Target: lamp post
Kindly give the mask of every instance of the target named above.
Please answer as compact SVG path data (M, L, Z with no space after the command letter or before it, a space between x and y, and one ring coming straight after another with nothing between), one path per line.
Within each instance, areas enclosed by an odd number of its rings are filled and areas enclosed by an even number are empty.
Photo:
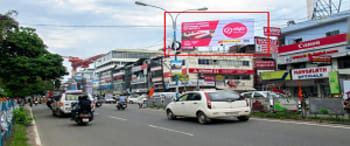
M167 13L171 18L172 22L173 32L173 42L175 46L176 44L176 24L178 23L176 23L178 16L182 13L178 13L175 17L175 19L171 13ZM167 12L167 10L161 7L157 6L144 3L139 1L135 1L135 4L141 6L147 6L155 8L160 9L165 12ZM183 12L188 11L205 11L209 9L206 7L202 7L204 8L191 9L183 10ZM175 75L176 85L176 97L178 93L179 92L178 83L178 75ZM177 51L178 50L174 49L175 53L175 61L177 61Z

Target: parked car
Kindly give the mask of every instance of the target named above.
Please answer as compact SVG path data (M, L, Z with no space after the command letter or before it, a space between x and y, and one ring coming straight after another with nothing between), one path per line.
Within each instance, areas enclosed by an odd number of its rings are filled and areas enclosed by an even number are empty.
M129 104L139 103L138 102L138 97L141 95L132 95L128 96L127 100Z
M246 121L249 120L251 111L248 102L241 96L237 93L233 91L191 91L184 94L177 99L166 106L166 113L169 120L172 120L178 117L192 117L197 118L200 124L205 124L211 121L211 119L222 118L228 118L235 117L242 121Z
M73 103L77 103L79 98L79 96L84 95L84 92L81 90L67 90L69 91L65 91L61 96L55 96L52 104L52 112L54 116L62 116L66 114L71 114L72 106ZM90 94L88 94L88 97L91 102L92 100L92 111L96 110L95 109L95 102L94 100Z
M251 91L249 92L245 92L241 93L241 95L247 98L249 102L252 106L253 110L257 109L254 106L255 103L250 103L252 98L261 98L269 100L267 101L269 102L264 105L261 105L261 107L260 109L259 107L259 111L272 111L277 110L279 109L275 109L274 104L275 104L273 98L278 98L279 105L276 107L287 108L286 110L295 111L295 112L299 110L298 109L300 103L299 101L291 100L284 95L280 93L271 91ZM264 107L262 107L262 106L266 106ZM283 100L284 99L286 100Z
M112 97L106 97L104 100L105 104L106 103L116 104L116 100Z

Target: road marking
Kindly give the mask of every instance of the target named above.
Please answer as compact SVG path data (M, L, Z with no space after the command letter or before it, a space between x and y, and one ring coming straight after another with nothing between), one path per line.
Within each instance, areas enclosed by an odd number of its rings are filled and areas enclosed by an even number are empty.
M35 142L37 146L41 146L42 145L40 137L38 130L38 128L36 124L35 119L33 119L32 122L33 127L35 136ZM30 113L33 117L34 116L32 110L32 109L30 106L29 109Z
M163 130L170 132L179 133L190 136L194 136L194 134L186 132L184 132L172 129L159 126L153 125L147 125L150 127Z
M123 121L127 121L127 119L119 117L113 116L109 116L110 118L119 120Z
M333 128L346 129L350 129L350 127L348 126L346 126L334 124L331 125L319 124L309 122L305 122L291 121L274 120L268 119L252 118L250 119L263 121L276 122L280 123L293 124L302 125L317 126L324 127Z

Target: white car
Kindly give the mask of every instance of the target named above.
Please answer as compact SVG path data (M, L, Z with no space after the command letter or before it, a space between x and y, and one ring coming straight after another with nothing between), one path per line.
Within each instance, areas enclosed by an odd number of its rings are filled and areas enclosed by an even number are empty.
M62 95L55 98L53 103L52 104L52 111L54 116L62 116L65 114L70 114L72 109L72 105L73 103L77 103L80 96L84 94L83 91L79 90L69 90L62 94ZM96 110L95 109L95 103L91 95L89 94L88 93L88 97L91 102L92 100L92 111Z
M236 117L241 121L245 121L249 120L250 116L251 110L247 101L241 96L237 93L233 91L190 91L192 92L187 92L177 99L166 106L166 113L169 120L172 120L179 116L182 117L192 117L197 118L200 124L205 124L211 121L211 119L216 119Z
M138 97L143 95L131 95L130 97L129 95L127 99L129 104L139 103L138 102Z

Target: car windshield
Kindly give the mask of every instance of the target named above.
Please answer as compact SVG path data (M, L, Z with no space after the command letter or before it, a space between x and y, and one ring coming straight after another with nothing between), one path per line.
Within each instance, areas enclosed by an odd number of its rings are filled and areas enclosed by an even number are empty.
M83 95L79 93L78 94L76 93L67 93L65 99L67 101L77 101L79 98L79 96Z
M222 101L235 100L240 99L240 95L234 92L228 91L221 91L219 92L209 92L208 94L210 98L211 101Z

